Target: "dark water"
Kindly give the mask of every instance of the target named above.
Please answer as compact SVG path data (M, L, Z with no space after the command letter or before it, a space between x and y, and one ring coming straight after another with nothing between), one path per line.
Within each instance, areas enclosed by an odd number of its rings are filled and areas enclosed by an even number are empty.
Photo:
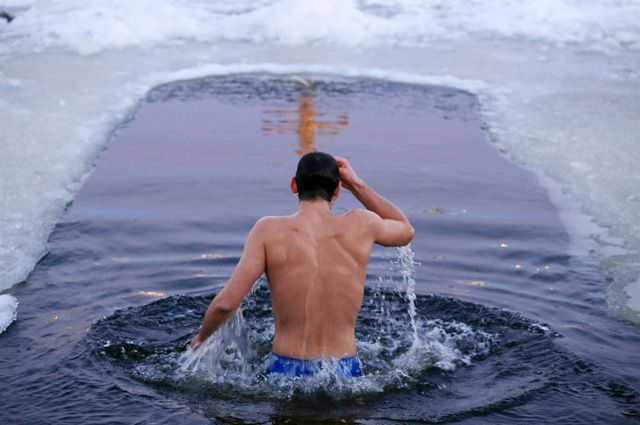
M154 90L132 120L116 133L93 174L50 238L50 253L25 282L10 291L20 299L19 320L0 336L1 423L366 423L540 423L613 424L638 423L640 412L639 329L607 316L603 294L606 284L598 269L567 254L568 237L544 191L530 174L506 161L489 144L473 97L461 92L372 81L336 81L328 83L251 76L177 83ZM361 176L407 211L418 233L410 251L375 249L367 278L368 288L358 330L366 377L358 382L342 382L331 377L310 382L281 382L262 374L273 330L265 286L259 286L230 325L218 334L218 356L189 369L184 349L213 293L222 286L239 257L246 232L260 215L289 213L297 206L287 187L299 154L315 148L350 157ZM346 195L339 202L338 211L357 205ZM409 299L416 292L414 315Z

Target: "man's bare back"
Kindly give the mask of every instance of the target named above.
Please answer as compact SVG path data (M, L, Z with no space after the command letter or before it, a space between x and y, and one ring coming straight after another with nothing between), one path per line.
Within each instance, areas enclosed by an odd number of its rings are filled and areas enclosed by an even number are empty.
M191 347L195 349L235 311L260 275L266 273L270 288L276 329L272 353L297 359L342 358L356 355L355 329L357 316L361 307L367 266L373 243L389 246L405 246L413 237L413 230L406 217L397 207L370 188L357 176L346 159L336 158L339 169L339 183L330 199L317 198L301 200L297 211L293 215L278 217L264 217L255 224L247 238L241 259L225 288L214 298L207 312L199 333L192 341ZM337 198L342 187L350 191L368 210L357 209L343 215L333 215L331 205ZM292 192L298 193L296 178L291 183Z
M297 358L344 357L355 355L355 323L361 305L367 264L373 241L371 231L367 227L362 211L355 211L350 214L338 216L331 214L328 207L301 205L299 211L292 216L267 218L264 225L268 227L265 243L267 255L267 277L269 282L276 325L276 334L273 346L273 353Z

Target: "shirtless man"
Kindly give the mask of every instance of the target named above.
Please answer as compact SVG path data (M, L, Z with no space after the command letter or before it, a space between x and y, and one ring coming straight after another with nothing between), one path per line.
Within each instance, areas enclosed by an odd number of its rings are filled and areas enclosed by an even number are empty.
M264 217L257 221L247 237L241 258L225 287L217 294L209 306L198 334L192 340L190 346L195 350L226 320L232 316L259 277L265 272L269 283L275 323L275 335L269 372L296 376L311 375L330 364L339 375L358 376L362 374L359 360L356 355L355 325L362 303L367 265L373 243L389 246L402 246L408 244L414 236L414 230L403 212L368 186L354 171L347 160L319 152L311 152L300 159L295 177L291 179L291 191L299 197L299 208L292 216ZM330 208L339 195L342 187L349 190L367 209L355 209L343 215L334 215Z

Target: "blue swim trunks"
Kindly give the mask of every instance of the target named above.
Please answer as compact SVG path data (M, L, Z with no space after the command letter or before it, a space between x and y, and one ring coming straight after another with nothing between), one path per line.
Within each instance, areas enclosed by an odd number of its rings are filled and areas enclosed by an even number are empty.
M268 370L268 373L273 373L282 374L295 377L315 375L322 370L335 367L335 372L338 376L349 377L357 377L362 376L361 364L358 356L336 359L299 359L277 355L272 353Z

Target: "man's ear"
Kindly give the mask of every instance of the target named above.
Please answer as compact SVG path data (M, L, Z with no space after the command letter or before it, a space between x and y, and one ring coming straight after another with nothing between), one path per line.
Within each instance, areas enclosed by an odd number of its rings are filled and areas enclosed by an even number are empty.
M298 189L297 184L296 177L292 177L290 183L290 187L293 194L297 195L298 193Z
M341 182L338 182L338 184L332 196L331 202L335 202L338 199L341 188L342 187Z

